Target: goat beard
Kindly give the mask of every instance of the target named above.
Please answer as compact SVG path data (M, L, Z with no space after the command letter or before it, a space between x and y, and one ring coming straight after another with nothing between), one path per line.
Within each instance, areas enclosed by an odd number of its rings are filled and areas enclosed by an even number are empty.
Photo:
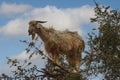
M35 37L35 34L36 33L32 32L28 34L31 35L33 41Z

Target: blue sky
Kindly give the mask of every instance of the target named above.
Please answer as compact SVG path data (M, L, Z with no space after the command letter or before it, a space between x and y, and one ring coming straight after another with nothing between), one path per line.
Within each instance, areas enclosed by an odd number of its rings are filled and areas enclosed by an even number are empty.
M28 21L32 19L42 20L46 20L49 22L44 25L46 26L52 26L58 29L62 30L67 29L75 31L78 31L81 36L86 40L87 40L87 33L91 31L91 26L94 26L95 28L95 25L90 23L89 18L94 16L94 14L93 9L95 5L93 1L94 0L0 0L0 56L0 73L3 72L4 72L6 64L6 57L16 57L20 59L25 59L28 55L22 53L25 53L24 50L26 47L25 45L19 42L19 40L30 40L30 38L27 34ZM119 6L120 1L118 0L117 1L113 0L96 0L99 4L107 6L111 6L112 9L120 9L120 4ZM8 68L5 72L7 73ZM36 60L38 59L37 57ZM99 80L98 78L97 80Z

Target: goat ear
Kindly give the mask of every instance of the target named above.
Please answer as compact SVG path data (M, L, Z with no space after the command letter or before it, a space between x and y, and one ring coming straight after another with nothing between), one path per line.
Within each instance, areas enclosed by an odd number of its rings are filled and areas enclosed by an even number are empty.
M48 21L35 21L38 23L46 23Z

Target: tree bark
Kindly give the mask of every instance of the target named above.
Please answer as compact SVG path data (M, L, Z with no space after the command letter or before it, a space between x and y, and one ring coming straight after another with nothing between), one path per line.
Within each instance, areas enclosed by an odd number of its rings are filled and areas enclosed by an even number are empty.
M66 74L65 78L61 79L64 80L85 80L80 73L69 73L67 74Z

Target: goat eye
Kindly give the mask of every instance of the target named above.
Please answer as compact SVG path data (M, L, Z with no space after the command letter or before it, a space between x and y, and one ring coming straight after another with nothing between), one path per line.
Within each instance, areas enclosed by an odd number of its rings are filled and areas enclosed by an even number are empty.
M32 26L35 26L35 24L32 24Z

